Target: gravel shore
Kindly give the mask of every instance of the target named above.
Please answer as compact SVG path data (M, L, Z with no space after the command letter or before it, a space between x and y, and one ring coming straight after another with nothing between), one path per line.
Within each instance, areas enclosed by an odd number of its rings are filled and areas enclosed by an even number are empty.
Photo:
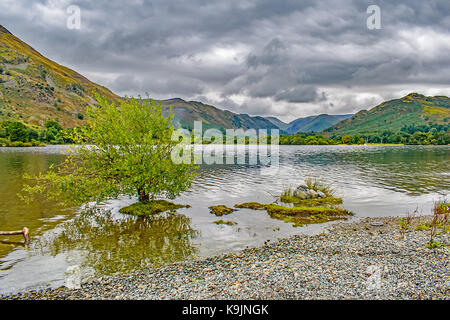
M73 290L63 287L54 290L30 291L10 296L1 299L450 299L450 274L449 266L450 244L449 233L438 235L435 239L443 245L435 250L424 247L429 239L429 231L416 231L415 226L431 217L415 217L410 231L402 239L399 228L399 218L382 218L366 219L350 223L341 222L334 225L324 234L313 236L296 236L259 247L246 249L238 253L168 265L159 269L150 269L131 274L119 274L92 280L83 284L81 289Z

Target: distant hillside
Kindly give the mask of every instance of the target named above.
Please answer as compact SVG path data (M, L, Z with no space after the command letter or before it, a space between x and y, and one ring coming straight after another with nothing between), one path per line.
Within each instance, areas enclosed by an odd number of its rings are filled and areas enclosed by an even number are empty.
M412 93L404 97L384 102L377 106L369 110L364 110L360 111L350 118L340 122L324 131L329 134L344 135L379 133L388 130L395 132L400 131L402 127L409 126L416 126L438 124L449 124L450 114L450 98L443 96L427 97L417 93Z
M352 114L336 115L321 114L317 116L311 116L300 118L294 120L289 123L284 122L275 117L266 117L266 119L270 121L281 129L285 131L290 134L295 134L299 132L319 132L324 130L343 120L353 116Z
M245 129L279 129L279 127L264 117L256 116L250 116L246 114L238 114L225 110L220 109L213 106L194 101L186 101L182 99L177 98L173 99L165 100L160 101L163 107L168 112L170 106L174 107L172 111L174 115L175 121L185 128L190 130L193 129L194 121L202 121L203 129L213 128L217 128L221 130L242 128Z
M92 82L83 76L68 68L60 65L48 59L9 32L6 28L0 25L0 120L17 120L34 125L41 126L49 119L57 119L65 127L74 126L81 123L84 116L85 107L95 102L90 93L95 91L110 98L115 102L121 98L106 88Z
M275 125L279 127L282 130L287 130L287 129L289 126L289 124L284 122L279 119L275 117L265 117L265 119L269 120L271 122Z

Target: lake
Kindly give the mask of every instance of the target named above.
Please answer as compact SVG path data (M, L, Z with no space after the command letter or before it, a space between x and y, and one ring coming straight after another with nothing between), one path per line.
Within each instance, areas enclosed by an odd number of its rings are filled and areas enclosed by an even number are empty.
M208 206L222 204L231 207L238 203L252 201L272 203L285 187L298 185L308 176L318 178L333 185L344 200L343 207L355 213L354 219L378 216L400 216L417 209L422 214L430 214L433 202L448 197L450 189L449 146L280 146L279 169L271 172L261 165L201 165L191 191L183 193L175 202L192 207L146 219L122 216L117 209L137 201L126 197L103 204L98 208L85 211L78 208L65 208L57 202L38 200L27 206L18 196L24 181L22 177L24 173L37 173L63 161L65 146L49 146L38 148L0 148L0 231L18 230L25 226L29 228L33 240L28 249L23 246L22 236L0 236L0 294L31 288L63 285L64 273L68 266L81 265L85 279L95 275L104 275L183 260L230 252L296 234L321 232L327 224L295 227L288 223L270 218L266 212L242 209L223 218L238 223L232 226L214 224L213 221L220 219L209 212Z

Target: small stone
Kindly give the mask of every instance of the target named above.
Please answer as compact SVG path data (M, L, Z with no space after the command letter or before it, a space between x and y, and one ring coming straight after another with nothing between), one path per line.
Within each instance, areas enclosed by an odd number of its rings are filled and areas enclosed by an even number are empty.
M385 224L383 222L379 222L375 221L370 223L371 226L375 226L380 227L378 226L382 226Z

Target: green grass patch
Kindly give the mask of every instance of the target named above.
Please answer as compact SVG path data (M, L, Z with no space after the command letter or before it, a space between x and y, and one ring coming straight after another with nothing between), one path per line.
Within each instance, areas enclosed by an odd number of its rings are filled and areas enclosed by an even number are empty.
M220 216L227 215L235 211L237 211L237 209L230 208L224 205L217 205L215 206L210 206L209 208L211 213L217 215L215 216Z
M266 204L262 204L257 202L246 202L241 204L237 204L233 207L238 208L245 208L255 210L266 210L267 206Z
M270 217L276 219L281 220L288 223L292 223L295 228L307 224L311 224L322 223L337 220L346 219L354 213L336 206L343 202L341 198L327 197L328 198L314 199L308 199L300 201L292 207L288 207L275 204L263 204L256 202L248 202L235 205L236 208L244 208L256 210L266 210Z
M298 198L291 194L285 194L280 197L280 201L284 203L289 203L298 204L304 206L312 206L333 205L339 205L343 203L343 202L342 198L332 197L319 198L303 199Z
M418 231L426 231L430 230L430 226L424 225L417 225L415 229Z
M149 216L168 211L174 211L180 208L187 208L191 206L187 205L182 205L173 203L166 200L154 200L149 202L144 203L138 202L126 207L120 209L119 212L125 214L133 215L138 216Z
M321 214L321 215L334 216L348 216L352 215L352 213L344 209L339 208L327 207L320 206L318 207L300 206L288 207L277 205L272 204L267 206L267 211L269 215L274 214L280 214L288 216L309 216Z
M238 224L237 223L233 221L215 220L217 221L214 221L212 222L218 225L226 225L230 226Z

